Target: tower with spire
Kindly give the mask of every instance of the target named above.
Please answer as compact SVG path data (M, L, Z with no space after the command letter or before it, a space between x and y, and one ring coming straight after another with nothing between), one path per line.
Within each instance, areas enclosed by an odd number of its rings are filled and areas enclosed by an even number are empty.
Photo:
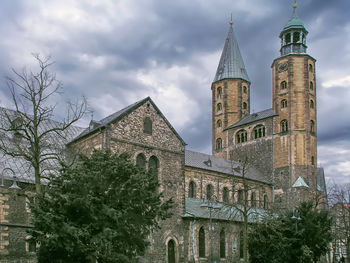
M212 93L212 143L212 147L213 155L221 157L226 157L226 156L223 150L228 147L228 142L224 130L226 128L231 124L236 122L246 115L250 113L250 82L233 30L233 22L231 19L229 29L214 80L211 87Z
M280 54L272 63L272 108L250 114L250 93L251 85L233 30L233 24L231 20L228 33L214 80L211 87L212 91L212 145L213 155L224 158L239 161L240 157L236 153L244 153L249 156L252 165L272 181L277 192L285 194L302 189L307 192L319 190L317 162L317 141L316 98L315 59L308 54L306 40L308 32L296 11L297 7L296 2L293 6L292 15L283 28L279 36L281 41Z

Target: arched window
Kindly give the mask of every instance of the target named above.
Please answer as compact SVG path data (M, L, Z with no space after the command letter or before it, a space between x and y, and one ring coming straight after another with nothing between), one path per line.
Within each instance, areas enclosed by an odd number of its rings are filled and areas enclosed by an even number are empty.
M155 177L156 178L158 179L158 174L159 162L157 157L155 156L151 156L149 160L149 170Z
M287 35L286 33L285 40L286 45L287 44L291 43L291 35L289 32Z
M216 141L216 150L221 150L222 148L222 139L220 138L219 137Z
M199 231L199 240L198 244L199 252L199 257L204 258L206 253L205 242L205 233L203 227L201 227Z
M223 121L219 120L217 122L217 128L221 128L222 126L222 122Z
M247 132L243 129L239 131L238 131L236 135L236 143L242 143L247 141Z
M294 32L293 35L293 43L298 43L300 40L300 32Z
M282 81L280 85L282 86L280 86L282 90L287 89L287 82L286 81Z
M314 109L314 101L312 100L310 100L310 108L313 109Z
M263 205L264 209L268 209L268 199L267 195L264 195L263 201Z
M281 132L287 132L288 130L288 121L286 120L282 120L280 124Z
M243 189L239 189L238 192L238 203L243 203L244 198L244 194Z
M257 202L256 198L256 194L257 193L253 192L251 194L251 207L256 207L256 200Z
M206 188L206 199L209 200L211 199L214 193L213 188L214 187L210 184L208 184Z
M168 263L176 263L175 252L175 244L174 240L171 239L168 243Z
M228 203L229 201L229 191L227 187L224 187L223 190L223 201L224 203Z
M313 72L313 65L311 64L309 64L309 72Z
M220 99L222 95L222 89L223 88L219 87L217 89L217 99Z
M144 154L141 153L137 155L136 160L136 165L141 168L145 169L146 167L146 159Z
M259 125L255 127L254 130L254 138L256 139L258 138L265 137L265 126L261 125Z
M225 258L226 256L226 242L225 231L223 228L220 232L220 258Z
M247 103L245 102L243 102L243 109L245 109L246 111L247 107Z
M26 251L31 253L35 253L36 251L36 243L32 237L28 237L27 239L26 237Z
M314 133L315 131L315 123L312 119L310 122L310 132Z
M189 184L188 197L193 198L197 197L196 196L196 185L192 180Z
M285 99L284 98L281 102L281 108L286 108L287 106L287 100Z
M313 155L311 158L311 164L314 165L315 165L315 160Z
M222 105L223 104L219 103L217 105L217 112L221 111L222 109Z
M246 93L247 93L247 87L245 86L243 86L243 92Z
M147 116L144 120L144 133L149 134L151 135L152 133L152 122L150 118L148 117Z
M309 86L310 90L313 90L314 88L313 82L311 81L310 80Z

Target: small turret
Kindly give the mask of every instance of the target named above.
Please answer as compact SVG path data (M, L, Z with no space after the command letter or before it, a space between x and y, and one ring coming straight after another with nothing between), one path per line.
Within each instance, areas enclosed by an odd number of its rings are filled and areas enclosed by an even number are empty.
M281 47L280 52L282 56L293 53L306 53L307 48L306 41L306 37L308 33L301 19L298 18L296 11L297 6L295 3L293 6L293 12L292 16L285 26L280 34L281 43Z

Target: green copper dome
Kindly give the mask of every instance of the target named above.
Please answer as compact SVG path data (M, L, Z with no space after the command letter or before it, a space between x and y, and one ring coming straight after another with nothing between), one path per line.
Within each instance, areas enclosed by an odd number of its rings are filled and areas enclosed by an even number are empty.
M294 8L292 16L285 26L284 26L283 30L286 30L294 28L301 28L305 29L305 27L303 21L300 19L299 18L296 14L295 8Z

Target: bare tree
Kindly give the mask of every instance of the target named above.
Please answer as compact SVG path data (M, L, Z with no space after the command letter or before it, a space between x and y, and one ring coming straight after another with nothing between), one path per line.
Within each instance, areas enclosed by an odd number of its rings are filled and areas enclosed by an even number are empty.
M335 252L340 247L346 247L348 254L350 250L350 184L342 185L333 184L329 189L329 200L331 208L331 212L333 216L333 226L332 226L334 238L333 251ZM346 262L350 262L348 257ZM333 258L334 260L335 253L334 253Z
M13 76L6 78L8 87L11 95L14 110L10 110L1 108L0 115L0 151L4 154L16 158L20 158L26 161L34 170L36 192L40 194L41 188L41 179L48 178L46 175L51 168L49 164L62 160L62 149L57 149L55 145L59 139L65 139L67 130L83 116L86 110L87 105L84 97L80 102L72 103L68 103L68 107L66 116L63 121L53 123L52 118L53 118L56 105L52 102L54 95L59 95L62 87L62 83L56 79L56 75L49 70L53 63L49 57L42 58L37 54L32 54L37 62L39 67L37 72L28 71L24 68L21 72L12 68Z
M248 235L249 225L252 220L258 220L259 217L263 216L258 208L260 207L266 209L268 208L268 202L267 195L263 195L264 187L255 182L252 182L248 176L248 174L253 172L254 170L251 159L253 155L249 155L249 151L242 149L236 149L230 152L230 159L232 166L232 174L240 174L240 177L234 177L232 180L232 185L237 186L232 189L233 195L236 200L233 204L228 204L233 208L230 216L232 220L236 218L242 220L242 229L240 236L242 237L240 246L243 252L243 257L244 263L248 263ZM234 160L239 162L238 167L234 161Z

